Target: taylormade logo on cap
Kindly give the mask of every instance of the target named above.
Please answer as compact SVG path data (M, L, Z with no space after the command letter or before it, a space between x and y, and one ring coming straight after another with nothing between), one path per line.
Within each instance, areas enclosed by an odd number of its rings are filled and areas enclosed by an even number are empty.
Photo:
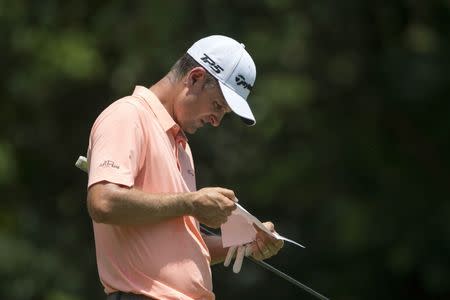
M229 37L218 35L214 35L199 40L190 47L186 52L218 80L221 90L227 103L233 112L242 117L245 123L253 126L256 122L252 112L246 100L254 84L256 76L256 68L252 59L246 50L244 45Z

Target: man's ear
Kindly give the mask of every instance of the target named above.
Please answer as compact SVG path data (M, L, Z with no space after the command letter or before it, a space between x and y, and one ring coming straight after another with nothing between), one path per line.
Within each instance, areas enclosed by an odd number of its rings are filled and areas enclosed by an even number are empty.
M203 86L203 81L205 80L206 76L206 71L204 68L200 67L196 67L189 71L187 78L187 85L190 86L198 85Z

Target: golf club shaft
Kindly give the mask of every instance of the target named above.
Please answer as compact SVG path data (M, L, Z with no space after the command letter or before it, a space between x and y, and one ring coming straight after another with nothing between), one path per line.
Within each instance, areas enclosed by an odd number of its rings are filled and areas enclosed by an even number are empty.
M256 260L251 257L247 257L250 261L272 272L291 283L299 287L313 295L322 300L328 300L330 299L326 297L309 287L279 270L278 269L263 261L260 261Z

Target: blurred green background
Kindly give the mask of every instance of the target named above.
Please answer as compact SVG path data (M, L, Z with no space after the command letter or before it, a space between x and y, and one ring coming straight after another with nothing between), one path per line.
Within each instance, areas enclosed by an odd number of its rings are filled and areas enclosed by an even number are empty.
M0 116L2 123L0 132L0 299L64 300L105 299L96 271L93 236L85 202L87 177L73 166L79 154L85 154L90 128L98 114L113 100L131 93L135 85L149 86L161 77L195 40L210 34L225 34L245 43L257 66L258 76L250 101L257 119L256 127L247 128L234 116L226 117L221 129L207 128L190 137L197 168L198 187L217 185L234 189L242 204L262 220L273 220L279 232L307 245L304 250L288 245L268 262L333 299L450 299L450 75L450 2L446 0L413 1L301 0L229 1L112 1L0 0ZM315 299L310 295L247 261L239 275L221 266L212 267L217 299Z

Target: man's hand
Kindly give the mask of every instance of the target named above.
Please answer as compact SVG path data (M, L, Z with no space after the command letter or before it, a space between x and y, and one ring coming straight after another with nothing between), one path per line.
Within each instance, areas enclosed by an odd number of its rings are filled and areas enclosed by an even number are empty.
M238 246L229 247L227 255L224 262L224 266L229 266L234 255L235 257L235 261L233 267L233 272L238 273L240 272L243 261L244 256L251 256L257 260L263 260L271 257L277 254L284 244L283 240L279 240L273 237L254 224L253 225L256 231L256 236L255 241L249 244ZM262 224L271 232L275 232L273 223L269 222L266 222Z
M212 188L203 188L193 193L192 202L192 215L200 222L212 228L218 228L222 224L226 222L228 217L236 207L235 196L234 191L224 188L214 187Z
M256 236L256 240L250 244L251 254L254 259L258 260L262 260L267 259L277 254L284 244L283 240L279 240L271 236L254 224L253 225L257 232ZM274 224L270 222L266 222L262 224L271 232L275 232L274 228Z

